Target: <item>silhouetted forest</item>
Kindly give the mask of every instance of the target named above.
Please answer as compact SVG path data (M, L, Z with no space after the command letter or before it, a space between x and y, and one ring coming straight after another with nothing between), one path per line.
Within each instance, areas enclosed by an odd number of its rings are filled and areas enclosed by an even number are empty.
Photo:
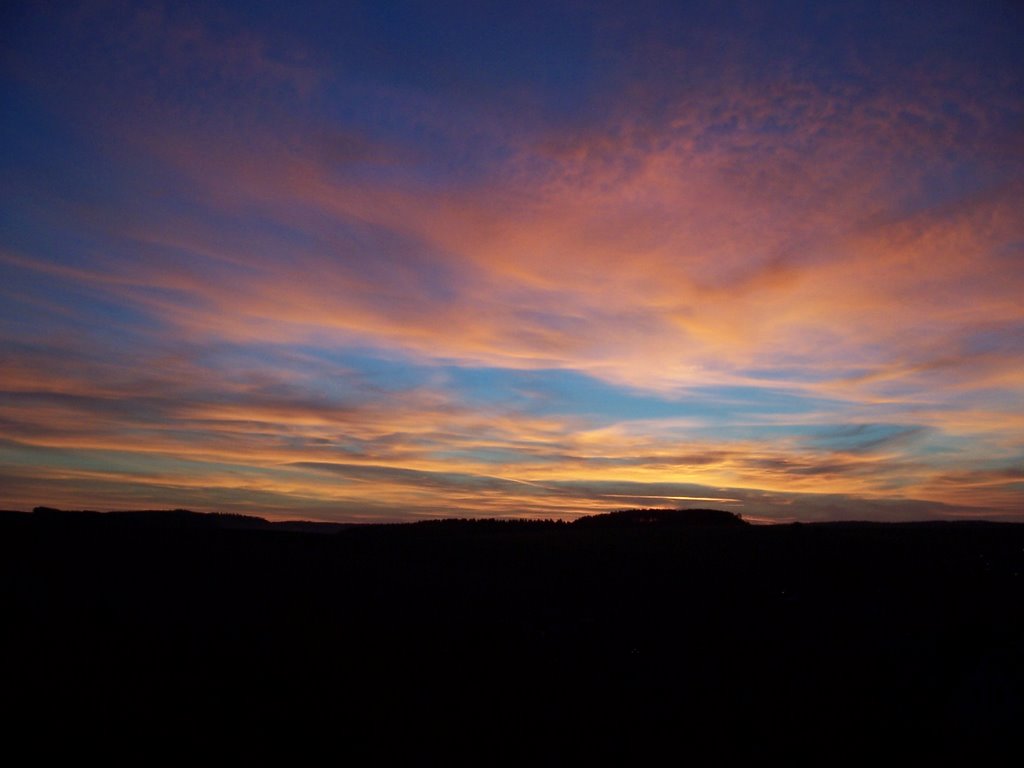
M591 752L619 762L668 748L676 761L702 754L749 756L811 752L824 762L885 749L919 757L958 751L1018 754L1024 713L1024 526L978 523L748 525L728 512L637 510L564 522L438 521L399 525L343 526L269 523L258 518L186 512L67 513L41 508L33 514L0 513L5 723L37 723L103 746L128 731L166 749L220 749L255 753L284 733L330 742L339 756L358 743L384 761L399 746L437 757L461 750L481 762L517 751L540 762L568 762Z

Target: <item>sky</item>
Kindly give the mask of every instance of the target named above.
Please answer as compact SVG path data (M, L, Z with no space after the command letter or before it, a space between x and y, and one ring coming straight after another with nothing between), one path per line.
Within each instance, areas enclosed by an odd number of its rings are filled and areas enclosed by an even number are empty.
M14 2L3 3L0 88L0 508L189 509L337 521L392 521L454 516L563 518L630 507L715 507L757 522L982 518L1024 521L1024 38L1024 8L1018 3L612 2Z

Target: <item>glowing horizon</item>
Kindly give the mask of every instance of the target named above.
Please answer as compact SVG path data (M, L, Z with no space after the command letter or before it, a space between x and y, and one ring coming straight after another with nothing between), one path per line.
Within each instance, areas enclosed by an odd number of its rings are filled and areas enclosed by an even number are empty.
M5 207L0 245L0 509L41 505L105 509L173 507L329 520L389 520L451 515L565 517L653 501L706 501L759 520L985 518L1024 520L1024 59L1020 8L949 3L921 18L911 9L857 4L818 13L792 5L642 4L630 13L600 3L586 11L554 4L442 8L410 3L294 7L109 2L20 8L8 24L4 76Z

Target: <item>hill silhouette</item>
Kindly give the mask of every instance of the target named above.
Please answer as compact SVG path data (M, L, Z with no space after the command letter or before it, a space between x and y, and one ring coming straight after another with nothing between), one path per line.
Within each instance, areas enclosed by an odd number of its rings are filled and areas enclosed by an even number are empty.
M231 513L202 513L184 509L162 510L135 510L100 512L91 510L67 511L50 507L41 506L33 508L33 515L38 521L49 524L71 527L101 526L131 528L222 530L265 530L333 533L348 527L353 524L318 522L302 520L286 521L269 521L261 517Z
M739 514L711 509L684 509L676 510L654 509L630 509L605 514L586 516L576 519L573 524L583 527L617 527L656 526L660 528L682 528L698 526L705 527L741 526L748 525Z
M100 525L166 528L285 530L316 532L334 532L357 525L375 525L296 521L272 522L260 517L233 513L202 513L184 509L162 510L138 510L99 512L91 510L68 511L39 505L32 512L38 520L71 526ZM678 527L725 527L748 525L739 514L713 509L684 509L638 508L584 516L575 519L571 524L582 527L625 528L639 526ZM536 528L563 525L562 521L521 518L441 518L414 522L407 525L449 530L467 526L501 528L512 526L530 526Z
M565 523L462 520L297 530L242 516L202 515L182 510L159 513L71 513L42 508L31 514L0 514L0 593L6 630L0 637L6 673L3 715L11 733L31 721L81 727L84 736L138 731L150 744L197 746L204 739L256 750L282 721L329 737L336 752L361 742L382 761L417 728L429 731L420 748L441 755L480 739L499 752L516 747L546 763L591 749L607 759L627 762L656 747L678 757L752 757L810 751L818 755L948 755L958 748L1020 755L1019 726L1024 717L1024 526L1003 524L747 525L729 512L632 510Z

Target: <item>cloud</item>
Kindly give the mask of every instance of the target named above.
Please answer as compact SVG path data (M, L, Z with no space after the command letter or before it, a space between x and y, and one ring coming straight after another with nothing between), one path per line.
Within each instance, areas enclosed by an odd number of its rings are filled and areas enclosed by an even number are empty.
M72 128L75 163L32 161L3 183L13 206L0 260L7 306L0 315L6 460L38 480L107 490L125 482L125 503L167 490L196 500L202 483L223 503L298 504L329 515L391 504L419 515L454 509L536 514L603 508L627 498L725 498L769 516L845 514L857 498L877 515L973 508L1020 514L1021 484L997 474L1021 459L1024 279L1019 98L985 74L1011 75L986 58L948 63L913 34L914 53L891 79L872 68L901 52L836 50L835 70L810 38L790 53L734 29L721 53L685 25L639 33L593 66L609 68L577 116L536 108L492 113L493 102L403 76L384 83L360 80L322 48L214 13L112 3L63 16L50 42L38 42L35 16L12 58L17 82ZM583 414L571 394L531 391L516 374L600 384L609 405ZM490 400L446 369L486 373ZM659 403L658 418L630 417L640 396Z

